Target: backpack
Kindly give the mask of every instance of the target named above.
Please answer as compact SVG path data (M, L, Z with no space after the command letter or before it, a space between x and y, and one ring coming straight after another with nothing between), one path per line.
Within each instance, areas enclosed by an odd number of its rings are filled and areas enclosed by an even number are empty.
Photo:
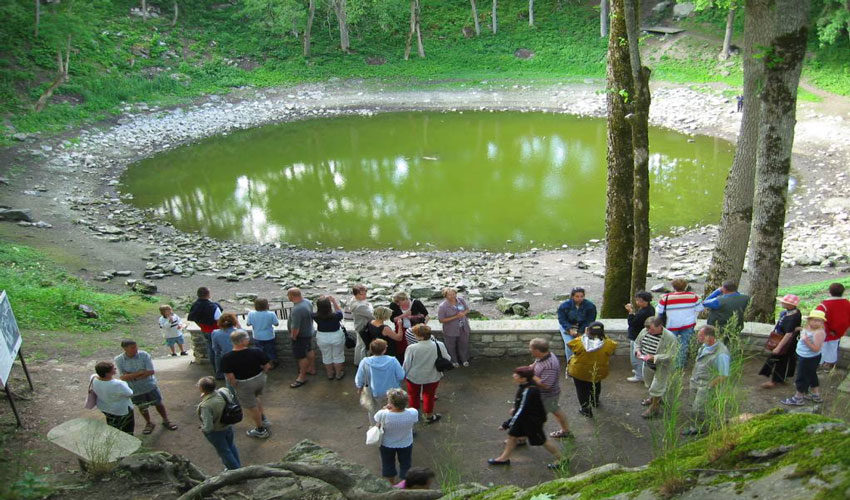
M225 405L219 420L221 424L231 425L242 421L243 417L243 410L233 397L229 390L225 388L217 389L217 393L222 396L225 402Z

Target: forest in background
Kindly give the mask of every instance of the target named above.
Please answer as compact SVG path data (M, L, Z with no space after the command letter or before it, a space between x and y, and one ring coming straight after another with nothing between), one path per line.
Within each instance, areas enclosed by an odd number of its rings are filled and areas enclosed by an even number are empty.
M368 79L384 85L475 85L498 82L537 83L578 81L604 77L607 39L600 37L599 2L585 0L503 1L393 0L147 0L0 0L0 114L0 144L8 144L14 134L60 130L119 113L124 104L138 102L163 105L176 104L203 94L222 93L244 86L266 87L332 79ZM739 56L722 62L716 58L726 22L723 0L702 0L707 7L679 23L694 35L677 43L677 50L653 57L650 51L659 38L646 36L647 63L653 70L653 79L677 82L723 82L738 88L743 83ZM819 30L812 30L803 78L821 89L850 96L850 39L846 34L845 6L836 0L814 0L812 19L821 21ZM655 2L644 2L644 26L671 21L672 5L660 13L650 11ZM404 58L411 27L411 8L417 9L417 26L425 57L419 57L414 36L409 60ZM308 57L304 57L305 32L311 4L314 10ZM343 12L349 47L343 51L339 13ZM734 43L739 43L743 15L736 16ZM535 54L529 60L515 57L516 49L527 49ZM472 6L476 5L479 35L475 31ZM496 5L496 34L493 30L492 6ZM40 7L36 34L36 4ZM533 27L528 18L532 6Z

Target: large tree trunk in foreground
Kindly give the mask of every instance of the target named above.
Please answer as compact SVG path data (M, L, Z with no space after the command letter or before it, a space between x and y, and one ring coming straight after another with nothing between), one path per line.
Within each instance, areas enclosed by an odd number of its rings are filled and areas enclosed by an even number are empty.
M496 34L498 29L497 12L497 0L493 0L492 2L491 21L492 19L491 29L493 34Z
M600 0L600 37L604 38L604 37L608 36L609 30L609 0Z
M719 55L719 59L724 60L728 59L730 55L732 34L733 34L733 26L736 8L733 3L727 15L727 21L723 45L721 52Z
M347 22L347 4L346 0L333 0L333 7L338 23L340 38L340 47L342 51L347 53L350 51L349 30Z
M630 297L634 297L636 292L645 290L650 240L649 209L649 191L650 187L648 163L649 155L648 121L651 98L649 87L650 69L642 65L639 51L640 13L639 0L625 0L624 8L630 58L630 64L634 88L634 96L632 100L633 111L628 118L631 128L634 159L633 181L634 183L633 206L634 245L632 262Z
M761 95L762 107L762 122L759 128L759 142L756 165L756 198L753 227L754 231L750 289L751 300L746 319L772 323L780 271L789 176L794 135L797 92L808 34L810 0L773 0L769 17L763 21L771 27L772 35L763 57L765 81Z
M476 36L480 36L480 25L478 17L477 7L476 4L476 0L470 0L471 6L472 15L474 23L474 28Z
M632 200L634 189L633 174L634 166L631 131L626 116L629 111L627 102L634 94L628 45L620 42L627 39L623 0L612 0L611 32L607 52L607 173L606 240L606 268L601 316L608 318L625 317L624 304L630 302L631 266L634 243L633 212Z
M758 94L763 85L764 69L760 56L769 39L770 25L762 21L768 17L767 0L748 0L745 9L745 20L743 58L744 86L743 93L743 111L734 158L725 186L723 208L718 237L712 255L705 286L705 295L715 290L727 279L740 283L750 238L755 185L756 155L758 144L758 129L761 118L761 101Z
M314 18L315 12L315 0L309 0L308 6L308 10L305 29L303 36L303 53L304 57L310 57L311 53L311 38L312 26Z

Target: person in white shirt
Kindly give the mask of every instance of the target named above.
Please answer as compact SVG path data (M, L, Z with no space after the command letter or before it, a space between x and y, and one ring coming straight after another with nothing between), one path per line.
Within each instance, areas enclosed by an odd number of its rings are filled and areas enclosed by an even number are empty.
M175 344L179 346L181 356L189 355L184 348L183 326L180 317L174 313L170 305L165 304L158 307L161 315L159 319L159 325L166 343L171 352L171 356L177 356L175 349Z
M408 396L406 392L400 389L390 389L387 393L388 404L375 414L375 422L383 428L384 433L380 448L380 453L382 465L382 476L392 484L396 483L398 477L404 479L412 463L413 427L419 420L418 410L411 408L406 408L408 401ZM396 466L396 456L398 460L398 470Z
M133 392L128 383L115 377L117 370L113 363L105 361L100 361L95 366L96 375L92 375L91 382L91 388L97 397L97 408L105 415L107 424L131 435L134 431L134 416L133 405L130 398Z

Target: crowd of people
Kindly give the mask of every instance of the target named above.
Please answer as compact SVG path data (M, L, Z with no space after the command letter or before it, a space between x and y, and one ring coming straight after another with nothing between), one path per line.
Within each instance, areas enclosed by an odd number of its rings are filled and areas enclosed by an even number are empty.
M433 472L411 467L415 425L432 425L442 418L435 410L439 383L449 369L470 366L468 304L453 287L444 289L437 316L443 331L443 341L437 340L428 324L429 313L424 304L399 291L388 306L372 307L364 285L356 285L347 308L356 330L348 333L343 325L344 312L335 296L320 296L314 305L295 287L286 294L293 305L286 322L298 373L290 388L302 387L316 371L316 344L329 382L345 378L345 348L354 348L354 383L370 424L383 429L379 451L383 475L390 483L415 488L429 485ZM692 424L683 431L687 436L704 432L710 400L729 376L733 354L722 339L729 331L740 328L749 297L737 291L737 284L729 280L703 300L689 289L686 280L672 280L673 292L663 294L654 307L652 294L641 290L625 308L627 313L631 383L643 382L647 390L643 418L659 417L673 377L693 364L689 382ZM252 438L267 439L272 433L261 402L268 375L279 363L274 335L279 320L266 299L258 298L245 320L250 332L242 328L237 316L211 300L209 289L200 287L187 319L199 325L214 374L197 381L200 398L197 408L201 431L216 451L227 470L242 467L232 425L223 421L227 409L238 403L252 427L245 432ZM839 339L850 332L850 301L843 298L844 287L838 282L829 287L830 296L804 317L798 307L800 298L790 294L777 299L782 309L768 345L768 357L759 374L769 378L761 387L770 390L794 376L796 394L780 401L791 406L822 401L817 370L836 366ZM559 403L562 365L546 338L535 338L528 344L532 363L512 369L517 389L510 418L499 427L508 433L502 453L487 461L492 466L508 465L517 445L544 446L556 458L548 467L560 468L561 451L552 440L572 437L567 417ZM124 340L114 361L97 362L90 386L108 425L132 434L135 426L134 406L146 422L142 434L150 434L155 428L149 409L154 406L166 430L178 429L169 419L157 382L151 356L131 340ZM606 336L604 324L596 320L596 307L579 287L556 310L565 351L566 377L573 379L580 416L591 418L601 403L602 383L609 375L609 363L618 343ZM159 325L172 356L185 355L184 323L170 306L162 305ZM548 434L543 429L549 413L553 415L560 428ZM695 332L698 314L707 309L707 324Z

